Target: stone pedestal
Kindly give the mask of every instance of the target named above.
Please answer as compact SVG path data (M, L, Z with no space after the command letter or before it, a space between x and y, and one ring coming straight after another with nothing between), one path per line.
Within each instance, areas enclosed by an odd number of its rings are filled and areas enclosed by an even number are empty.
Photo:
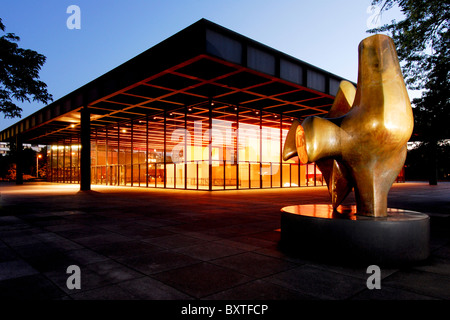
M331 205L323 204L315 205L300 205L284 207L281 211L281 246L296 255L345 264L349 263L360 262L365 264L394 265L415 263L427 259L429 255L429 218L426 214L400 209L388 208L388 217L378 218L356 215L356 206L345 207L339 206L338 212L334 211Z

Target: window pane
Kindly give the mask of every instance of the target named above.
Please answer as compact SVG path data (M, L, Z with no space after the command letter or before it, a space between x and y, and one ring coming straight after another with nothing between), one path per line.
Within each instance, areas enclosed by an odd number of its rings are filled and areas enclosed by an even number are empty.
M164 116L163 112L155 112L157 113L148 116L148 149L147 164L149 169L148 172L148 187L164 187Z
M236 129L237 111L233 106L225 105L214 105L212 112L212 183L213 189L217 189L236 188L236 167L231 165L236 163L237 159L236 144Z
M186 142L187 182L187 189L209 189L209 180L208 182L209 173L209 109L207 105L198 107L189 107L187 110L187 121L186 125L187 131Z
M182 186L184 187L184 172L179 165L184 164L186 159L186 152L189 136L188 132L185 128L185 108L176 108L178 109L173 109L166 112L166 172L167 176L166 185L167 188L176 188Z

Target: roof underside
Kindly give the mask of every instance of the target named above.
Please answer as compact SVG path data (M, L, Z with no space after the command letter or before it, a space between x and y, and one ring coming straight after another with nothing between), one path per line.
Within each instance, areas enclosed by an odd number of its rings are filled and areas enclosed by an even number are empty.
M80 118L79 109L86 104L91 112L91 125L93 129L122 123L130 120L184 107L194 107L193 112L205 112L194 108L212 101L217 109L235 105L244 110L258 110L274 114L281 114L285 117L303 119L308 116L325 114L332 104L339 82L343 79L244 37L205 20L198 22L65 97L51 104L0 133L0 141L8 141L21 134L25 142L47 144L78 135Z

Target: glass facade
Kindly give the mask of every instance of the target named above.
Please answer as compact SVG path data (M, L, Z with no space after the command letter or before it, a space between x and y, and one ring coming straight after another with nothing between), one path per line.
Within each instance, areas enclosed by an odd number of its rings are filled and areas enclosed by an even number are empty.
M64 183L80 183L80 146L78 138L68 139L61 141L58 145L53 145L47 148L47 180L52 181L56 181Z
M144 117L122 121L94 129L91 134L91 183L104 185L206 190L245 189L308 186L320 186L325 184L320 171L314 164L299 165L296 158L286 161L282 160L283 144L293 119L284 115L226 104L209 102L191 106L181 106L169 109L158 110ZM63 140L48 148L49 182L79 183L79 165L80 147L79 140L75 139Z

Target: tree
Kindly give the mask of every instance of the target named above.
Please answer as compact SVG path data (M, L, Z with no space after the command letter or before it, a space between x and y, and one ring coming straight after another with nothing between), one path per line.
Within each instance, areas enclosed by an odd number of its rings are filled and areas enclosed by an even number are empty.
M35 101L45 103L52 101L52 95L47 92L47 87L45 83L39 80L39 72L46 60L45 56L29 49L22 49L16 44L21 39L13 33L5 33L5 27L0 17L0 30L5 34L0 37L0 110L4 115L5 118L21 117L22 110L14 101L28 102Z
M449 80L450 64L450 38L449 34L450 12L450 4L448 0L373 0L371 5L381 5L381 12L391 9L394 5L398 6L404 15L404 19L398 22L394 20L378 28L368 30L369 33L387 32L393 39L396 44L398 56L401 62L403 74L408 88L415 90L422 90L422 97L413 99L412 103L414 107L415 124L413 139L421 142L419 147L426 157L430 184L437 184L437 161L438 145L442 146L442 140L450 138L449 114L450 90Z

